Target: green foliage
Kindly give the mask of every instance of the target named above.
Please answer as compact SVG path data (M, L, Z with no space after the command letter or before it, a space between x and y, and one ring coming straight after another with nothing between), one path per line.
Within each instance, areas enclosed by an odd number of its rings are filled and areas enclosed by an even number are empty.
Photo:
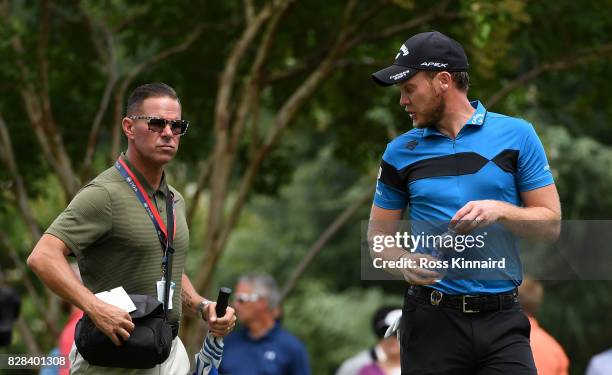
M492 1L452 0L438 17L403 32L360 44L350 51L298 114L257 175L252 193L222 258L215 284L232 286L239 274L254 271L273 273L282 286L313 243L332 221L373 183L373 173L389 138L412 128L399 102L399 91L374 86L369 74L392 62L399 45L416 32L437 29L462 42L470 59L471 98L485 100L525 73L549 63L564 61L575 65L559 70L546 69L488 109L531 119L543 139L559 189L566 219L609 218L612 212L612 131L612 96L603 94L601 83L612 77L608 51L612 26L609 20L611 0L562 2L513 0ZM107 81L107 70L92 40L104 38L104 25L112 29L117 71L120 79L145 60L182 42L198 26L203 32L189 49L147 66L129 86L159 80L171 84L181 96L184 117L192 121L188 135L181 140L181 152L169 172L173 184L191 201L200 163L210 152L215 141L212 130L216 90L228 55L245 25L243 1L236 1L97 1L51 2L47 48L40 52L49 62L49 90L54 119L76 171L81 166L91 126ZM284 324L307 343L316 373L329 373L345 358L373 343L368 322L374 309L390 298L398 303L402 285L384 285L385 293L360 281L358 252L360 237L359 221L367 218L369 207L365 206L329 242L308 269L285 307ZM7 124L31 205L41 228L46 228L67 202L34 134L24 107L23 83L31 84L36 93L44 89L38 64L42 3L9 0L11 17L0 22L0 111ZM609 283L551 283L540 321L566 346L574 373L582 372L589 356L609 346L611 322L600 314L611 307ZM332 47L346 3L316 0L293 3L282 22L264 75L317 64ZM12 180L4 167L0 169L0 223L11 244L25 260L33 242L15 206ZM425 15L444 2L393 0L358 30L369 36ZM259 129L269 129L280 106L311 71L306 69L265 88L260 94L262 105L256 122ZM186 267L189 275L195 275L203 253L202 245L209 197L205 190L191 227L191 249ZM105 112L93 169L99 172L108 167L113 106ZM54 343L27 297L22 312L45 351ZM229 194L235 200L235 188L251 156L248 149L262 139L242 138ZM8 282L25 294L20 272L5 251L1 251L0 264ZM250 69L248 57L238 65L238 93ZM354 20L377 2L356 1ZM15 35L22 39L23 56L12 48ZM261 32L246 52L250 59L256 52ZM25 342L17 335L14 350L25 350ZM26 69L22 73L18 61L23 61Z
M309 352L313 374L332 374L344 360L367 348L371 347L377 340L371 327L371 321L376 309L384 305L390 305L401 306L402 300L397 294L395 297L385 296L380 289L350 289L340 293L333 293L328 286L318 282L312 282L303 284L296 296L288 301L283 310L283 320L285 327L305 342Z

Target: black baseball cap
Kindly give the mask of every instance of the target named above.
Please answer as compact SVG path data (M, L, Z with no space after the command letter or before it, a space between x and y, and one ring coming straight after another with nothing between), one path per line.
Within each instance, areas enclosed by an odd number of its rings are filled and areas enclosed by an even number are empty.
M406 81L413 76L420 70L441 71L457 72L460 71L467 71L469 66L466 54L462 46L455 40L437 31L431 31L417 34L408 39L401 47L395 58L394 64L390 66L378 71L372 75L373 80L378 84L382 86L388 86Z

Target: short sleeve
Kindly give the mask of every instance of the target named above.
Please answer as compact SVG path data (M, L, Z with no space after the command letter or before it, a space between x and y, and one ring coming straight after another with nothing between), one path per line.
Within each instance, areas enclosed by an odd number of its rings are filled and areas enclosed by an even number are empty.
M397 169L392 163L392 150L389 144L384 154L381 162L377 180L376 189L374 197L374 205L381 208L392 210L404 209L408 203L407 185Z
M523 143L522 147L519 152L518 164L517 183L520 192L528 191L543 187L555 183L547 160L544 148L533 126L530 123L526 130L526 134Z
M110 195L106 189L98 185L90 184L81 189L67 207L54 221L47 230L46 233L50 234L62 240L74 254L79 255L88 247L108 233L112 227L112 207Z

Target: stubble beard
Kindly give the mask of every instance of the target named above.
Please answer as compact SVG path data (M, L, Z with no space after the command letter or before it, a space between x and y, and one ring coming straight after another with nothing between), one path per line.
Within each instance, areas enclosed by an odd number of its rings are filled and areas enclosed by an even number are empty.
M445 109L445 101L441 95L436 95L432 97L431 104L428 110L421 115L422 120L417 123L413 121L413 127L420 129L432 127L436 127L441 121L444 115Z

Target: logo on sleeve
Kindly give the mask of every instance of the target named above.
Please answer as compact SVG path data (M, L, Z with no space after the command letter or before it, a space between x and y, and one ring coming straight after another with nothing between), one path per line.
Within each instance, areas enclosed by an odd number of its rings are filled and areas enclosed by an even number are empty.
M412 140L406 144L406 148L408 148L410 150L414 150L418 144L418 141L416 140Z

